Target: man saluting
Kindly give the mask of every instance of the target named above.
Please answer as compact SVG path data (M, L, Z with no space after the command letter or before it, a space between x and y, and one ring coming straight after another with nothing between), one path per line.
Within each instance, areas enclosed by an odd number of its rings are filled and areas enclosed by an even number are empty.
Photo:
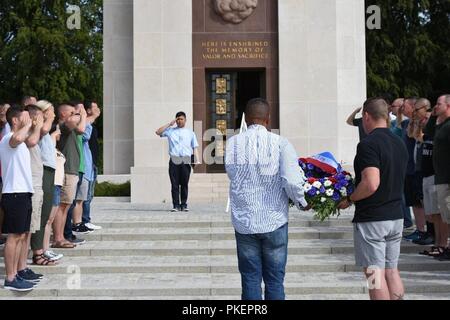
M186 115L183 111L176 114L176 119L158 129L155 133L161 137L167 137L169 142L169 153L170 157L169 166L169 174L172 186L171 190L173 205L172 212L183 211L189 211L187 204L188 194L188 186L191 170L191 155L194 154L196 159L196 163L198 163L198 152L197 154L198 143L195 134L192 130L185 127L186 123ZM174 126L176 122L176 128Z

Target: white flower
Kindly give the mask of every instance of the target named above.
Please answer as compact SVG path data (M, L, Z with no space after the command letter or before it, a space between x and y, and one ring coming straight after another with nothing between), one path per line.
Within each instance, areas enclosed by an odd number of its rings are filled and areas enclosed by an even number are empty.
M312 187L311 184L307 183L305 183L303 189L304 187L304 192L306 192L310 191Z
M341 195L344 197L348 196L347 195L347 191L345 187L342 187L340 190Z
M321 197L320 201L322 202L322 203L326 201L326 198L325 197Z
M322 185L319 181L315 181L312 186L318 189L320 189Z
M324 182L324 186L327 187L331 186L332 184L333 183L329 180L327 180Z
M319 195L321 193L318 191L316 191L316 195Z
M348 182L349 181L352 179L350 175L346 175L345 178Z
M326 191L326 195L331 197L334 193L333 189L327 189Z

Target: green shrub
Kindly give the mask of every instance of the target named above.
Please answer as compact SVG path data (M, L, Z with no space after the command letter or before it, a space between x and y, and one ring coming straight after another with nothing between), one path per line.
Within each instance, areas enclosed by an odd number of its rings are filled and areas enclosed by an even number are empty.
M128 182L121 184L115 184L108 182L96 183L95 190L95 196L102 197L129 197L131 194L131 188L129 180Z

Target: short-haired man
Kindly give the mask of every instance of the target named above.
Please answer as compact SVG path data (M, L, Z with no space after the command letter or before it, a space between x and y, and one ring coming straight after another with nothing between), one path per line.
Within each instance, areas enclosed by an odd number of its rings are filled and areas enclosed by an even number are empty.
M190 129L186 128L186 115L183 111L176 114L176 119L158 129L155 133L161 137L167 137L169 142L169 153L170 157L169 166L169 174L171 182L171 190L173 206L172 212L181 211L189 211L187 204L188 194L188 186L191 170L191 157L194 153L197 163L199 160L197 150L199 145L194 132ZM177 127L173 127L176 122Z
M0 141L5 136L11 131L10 127L6 119L6 113L7 111L10 107L10 105L6 103L0 103ZM6 240L6 238L2 237L2 230L4 214L0 206L0 245L1 245L5 244ZM1 191L2 187L1 170L1 162L0 165L0 202L1 200Z
M450 94L439 96L435 109L435 113L437 116L437 125L435 129L433 156L433 164L435 172L435 179L438 201L438 206L443 222L447 224L447 230L447 234L443 229L445 239L447 239L450 231L448 227L450 223ZM439 260L444 261L450 260L450 250L448 246L439 257Z
M61 193L60 205L54 220L54 241L53 248L74 248L77 243L64 238L64 230L66 223L67 213L75 198L79 179L80 159L80 152L78 148L78 143L77 134L83 134L86 121L86 113L82 107L77 113L74 106L68 103L64 103L58 107L58 119L61 132L61 137L57 144L57 148L63 153L66 159L64 167L65 174L64 177L64 185L62 186Z
M366 136L362 124L362 118L356 118L356 116L362 109L362 107L357 107L353 112L348 118L346 122L348 125L358 127L359 133L359 139L361 140L365 138Z
M94 177L93 164L91 151L89 147L89 141L91 137L92 129L92 124L100 115L100 110L95 102L93 107L91 102L91 106L90 114L87 118L84 132L80 137L82 142L80 150L82 149L81 153L83 165L83 173L80 169L80 180L78 184L77 193L74 205L72 205L73 210L71 215L73 222L71 231L75 234L86 234L94 230L83 223L82 219L83 213L83 203L89 199L89 190ZM88 111L83 104L82 108L87 112Z
M11 132L4 136L0 143L0 159L2 166L2 174L3 184L1 206L5 214L4 232L8 234L7 240L4 251L4 257L6 273L4 288L16 291L28 291L33 289L34 283L23 279L18 273L18 266L22 250L28 251L27 243L27 237L29 233L31 220L33 187L30 154L25 142L28 138L32 125L32 121L28 113L21 107L15 106L8 109L6 114L7 120L11 128Z
M262 300L262 294L261 283L264 279L265 287L264 299L269 300L285 300L284 284L285 270L287 257L289 197L299 209L309 207L304 198L304 176L297 162L298 158L294 148L287 139L272 133L267 130L270 120L270 110L268 102L259 98L248 101L245 112L245 120L248 125L248 130L232 137L227 142L225 168L230 181L230 205L237 246L238 266L241 274L242 292L242 300Z
M356 208L353 221L354 225L354 241L356 265L364 268L364 272L369 281L369 294L371 299L377 300L402 299L404 295L404 287L397 268L403 227L402 196L408 153L403 142L387 128L388 112L387 103L381 98L373 98L366 101L363 108L363 124L368 137L358 144L354 165L356 176L356 188L353 194L339 204L341 209L349 207L351 202L355 202Z
M88 228L93 230L97 230L102 229L102 227L91 222L90 209L90 205L95 193L95 185L97 180L98 168L99 148L98 135L98 131L95 124L96 120L100 115L101 111L96 101L87 101L83 104L87 113L87 118L92 128L90 137L88 143L84 145L84 154L89 157L88 153L92 154L91 155L91 159L92 167L90 177L91 179L89 185L87 200L83 202L82 223ZM88 162L86 159L86 166L88 166ZM87 168L86 170L87 172L91 169Z

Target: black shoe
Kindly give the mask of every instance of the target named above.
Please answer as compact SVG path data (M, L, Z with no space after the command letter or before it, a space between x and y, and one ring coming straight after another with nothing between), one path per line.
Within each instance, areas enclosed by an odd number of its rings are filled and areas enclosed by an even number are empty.
M84 224L80 223L76 225L73 225L72 228L72 232L76 234L88 234L94 230L87 228Z
M187 206L188 205L182 205L181 207L181 211L188 212L189 212L189 210Z
M39 280L43 278L43 275L34 273L31 269L27 268L27 269L22 270L17 273L19 277L27 281L35 283L41 281Z
M432 245L434 242L434 237L428 233L420 233L420 234L419 238L412 241L414 244L423 245Z
M450 261L450 248L446 248L442 254L437 257L438 260L441 261Z
M72 237L68 239L67 240L75 245L81 245L87 242L86 241L86 240L79 238L78 238L74 235L72 235Z

